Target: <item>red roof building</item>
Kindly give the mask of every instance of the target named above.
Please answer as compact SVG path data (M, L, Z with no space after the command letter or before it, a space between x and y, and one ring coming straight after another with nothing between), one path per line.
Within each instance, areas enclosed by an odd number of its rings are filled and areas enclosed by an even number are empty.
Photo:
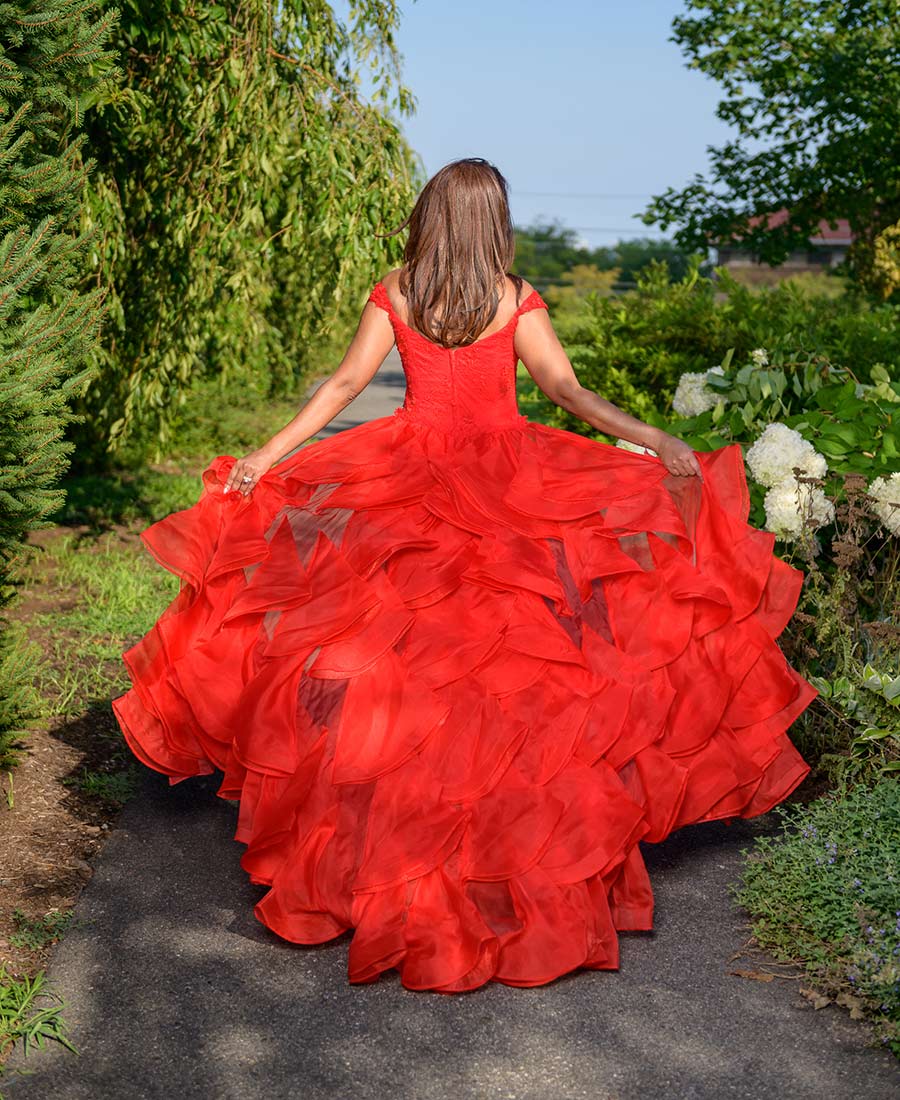
M819 222L817 232L809 238L806 247L793 251L782 264L774 267L759 263L755 255L748 248L736 243L720 243L717 248L717 265L732 268L761 268L786 274L804 270L817 270L834 267L844 259L854 238L848 219L841 218L835 221L834 228L824 219ZM786 207L767 215L769 227L775 227L784 223L790 215ZM763 216L758 215L747 219L752 226L762 223Z

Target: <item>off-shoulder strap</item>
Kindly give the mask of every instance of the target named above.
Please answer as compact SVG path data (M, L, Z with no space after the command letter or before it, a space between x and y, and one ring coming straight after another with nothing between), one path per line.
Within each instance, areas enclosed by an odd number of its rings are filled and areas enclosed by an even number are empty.
M384 285L379 281L374 286L367 300L375 304L390 314L393 314L393 308Z
M543 308L549 310L549 308L540 295L536 290L532 290L532 292L525 298L516 311L516 315L539 308Z

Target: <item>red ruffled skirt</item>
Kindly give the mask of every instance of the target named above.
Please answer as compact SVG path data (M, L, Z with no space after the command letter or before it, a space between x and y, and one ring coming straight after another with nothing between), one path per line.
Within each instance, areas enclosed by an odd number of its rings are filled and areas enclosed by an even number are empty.
M280 937L303 945L327 941L351 929L349 980L363 983L394 967L407 988L462 992L492 980L523 986L542 984L576 968L617 968L617 930L651 930L654 900L638 841L658 842L687 823L760 815L784 798L810 770L785 733L817 691L788 664L776 640L797 605L803 574L773 554L774 535L748 525L749 500L740 445L698 454L704 479L669 476L660 460L526 420L507 430L461 439L423 430L400 411L307 446L265 474L250 496L222 492L234 457L218 456L204 473L199 502L152 525L141 537L158 562L181 578L180 593L145 637L123 655L134 686L112 703L131 751L171 781L221 770L220 797L240 801L235 838L251 881L268 887L254 914Z

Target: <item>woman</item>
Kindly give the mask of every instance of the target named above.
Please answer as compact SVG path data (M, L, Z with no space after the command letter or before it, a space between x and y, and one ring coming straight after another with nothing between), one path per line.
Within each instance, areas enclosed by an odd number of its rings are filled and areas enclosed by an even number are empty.
M140 760L176 781L221 769L220 797L240 800L236 833L250 880L269 888L255 907L256 917L286 941L312 945L351 930L349 980L364 983L395 967L406 987L458 993L492 980L523 986L542 984L576 968L617 968L619 930L651 930L654 900L639 846L694 822L759 815L783 799L809 772L785 731L817 693L787 662L775 640L796 608L803 574L773 555L774 536L747 524L749 501L740 445L702 454L579 386L537 291L509 272L515 247L504 178L491 164L474 157L448 164L426 184L411 214L403 267L375 284L343 362L291 422L251 455L217 457L204 474L198 503L153 525L141 536L152 555L183 579L179 595L144 639L123 655L134 686L112 704L128 744ZM332 419L371 379L395 341L407 376L406 401L397 411L294 451ZM647 449L632 451L527 420L516 407L515 372L519 358L546 395L593 426Z

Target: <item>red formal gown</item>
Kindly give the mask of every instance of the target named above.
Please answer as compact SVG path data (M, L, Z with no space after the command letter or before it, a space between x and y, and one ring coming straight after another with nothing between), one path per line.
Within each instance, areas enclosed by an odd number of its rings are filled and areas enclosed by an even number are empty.
M577 968L618 968L618 930L651 930L654 898L638 841L657 842L689 823L761 815L787 796L810 770L785 732L817 694L775 642L797 606L803 574L773 554L774 536L749 524L748 488L739 444L698 455L704 478L672 476L658 459L531 421L517 411L514 336L520 314L546 305L534 291L505 327L465 348L445 350L405 325L379 282L369 297L390 316L408 387L398 411L308 445L268 471L249 495L222 492L235 458L218 455L205 471L198 502L150 526L141 537L156 561L181 579L180 592L145 637L123 655L133 686L112 704L131 751L171 782L221 770L220 797L240 802L234 839L246 846L239 861L253 883L268 887L253 912L276 935L298 944L319 944L350 930L349 979L364 983L395 967L407 989L458 992L492 981L533 987Z

